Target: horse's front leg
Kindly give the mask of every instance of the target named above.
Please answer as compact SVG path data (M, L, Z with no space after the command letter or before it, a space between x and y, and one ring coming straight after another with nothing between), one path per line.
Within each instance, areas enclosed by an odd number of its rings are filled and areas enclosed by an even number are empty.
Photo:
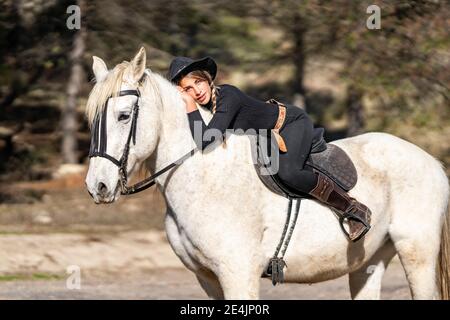
M222 300L224 299L224 295L222 289L222 288L218 279L212 272L200 272L196 274L197 279L199 283L208 296L209 297L216 300Z
M221 286L224 298L227 300L255 300L260 298L260 286L261 270L257 267L257 263L253 263L250 261L243 263L242 258L235 261L229 261L221 266L220 271L217 276Z

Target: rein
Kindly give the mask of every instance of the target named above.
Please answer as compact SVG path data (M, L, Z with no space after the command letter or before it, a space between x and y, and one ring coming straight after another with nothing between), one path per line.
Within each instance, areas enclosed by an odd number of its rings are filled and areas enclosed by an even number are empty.
M123 185L125 189L126 190L122 189L121 195L128 195L140 192L152 186L156 183L155 179L160 175L164 173L174 167L180 164L185 160L194 154L199 149L195 148L187 153L179 159L177 161L173 162L151 176L133 185L128 187L128 186L121 184L121 186Z
M131 141L136 145L136 140L137 120L139 112L139 106L140 90L123 90L118 92L117 96L121 97L122 96L133 95L137 97L136 103L132 106L132 120L130 129L123 153L120 159L117 159L107 153L107 115L108 101L112 96L108 98L104 109L101 114L98 114L95 119L91 135L91 144L89 154L89 158L96 157L106 158L116 165L119 169L119 181L122 195L128 195L140 192L152 186L156 183L156 178L170 169L181 163L196 152L199 148L194 148L179 159L177 161L173 162L151 176L131 186L127 186L128 180L127 167Z

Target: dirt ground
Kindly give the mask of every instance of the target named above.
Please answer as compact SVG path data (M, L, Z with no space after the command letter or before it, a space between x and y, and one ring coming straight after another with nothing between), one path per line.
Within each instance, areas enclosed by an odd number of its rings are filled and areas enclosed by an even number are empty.
M0 237L1 265L0 272L4 275L0 284L0 299L204 299L208 298L197 282L194 274L184 268L165 240L164 231L128 231L111 235L102 235L94 239L84 234L20 235L4 235ZM338 279L317 284L286 284L273 286L268 279L261 279L261 299L350 299L346 275ZM382 299L411 299L401 265L398 260L394 260L390 266L383 281ZM68 266L80 266L80 289L69 289L66 284L71 274L66 273Z
M163 228L164 202L160 194L154 189L120 200L117 204L100 206L93 204L83 186L83 174L45 182L11 185L7 193L0 191L0 299L208 299L194 275L183 266L168 244ZM335 280L317 284L285 284L274 287L268 279L261 279L261 299L350 299L346 276ZM410 299L410 294L401 265L397 259L391 263L383 281L382 299ZM74 267L79 269L80 289L69 289L66 284L72 279Z
M154 269L145 274L135 275L127 277L111 277L107 279L90 278L86 279L82 278L81 289L67 290L65 280L51 280L15 281L0 283L0 299L109 299L208 299L207 295L203 292L196 280L194 275L185 269ZM334 300L339 299L350 299L347 283L347 277L318 284L309 285L299 284L284 284L273 287L269 280L261 280L261 299L272 300L285 299L301 300L320 299ZM394 267L386 275L381 298L389 300L396 299L410 299L409 289L398 273L401 269Z

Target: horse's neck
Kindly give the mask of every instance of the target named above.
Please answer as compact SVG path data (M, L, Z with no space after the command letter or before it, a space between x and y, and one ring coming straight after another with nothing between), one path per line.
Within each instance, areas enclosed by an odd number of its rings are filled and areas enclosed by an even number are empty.
M181 97L172 85L161 78L156 80L161 98L162 104L160 115L160 126L158 143L155 150L150 158L150 169L153 173L162 169L166 166L176 161L191 150L195 148L195 143L192 138L186 113L185 105ZM161 175L157 180L159 184L164 185L169 173Z
M194 140L191 133L184 103L176 88L169 83L164 79L156 77L156 81L161 99L162 104L159 121L160 121L158 142L155 150L147 163L151 172L154 173L160 170L178 160L196 147ZM242 165L243 159L242 154L250 155L248 142L245 143L237 143L234 149L227 147L226 150L219 146L212 152L207 155L203 155L201 151L197 151L189 160L188 169L191 174L189 183L194 184L200 184L207 189L206 184L215 183L215 181L204 180L203 172L210 172L213 177L215 172L221 172L226 171L233 166L236 171L236 165ZM169 173L178 169L175 167L157 178L158 185L165 197L166 188L172 175ZM211 112L204 107L198 106L205 123L209 123L212 117ZM175 192L180 191L178 188L170 188ZM247 163L251 163L250 159Z

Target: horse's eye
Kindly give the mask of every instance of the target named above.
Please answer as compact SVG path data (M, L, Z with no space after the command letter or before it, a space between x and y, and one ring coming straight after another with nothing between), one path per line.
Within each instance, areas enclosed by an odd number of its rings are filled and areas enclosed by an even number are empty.
M130 118L130 115L129 114L121 113L123 114L119 114L118 121L122 121L126 120Z

